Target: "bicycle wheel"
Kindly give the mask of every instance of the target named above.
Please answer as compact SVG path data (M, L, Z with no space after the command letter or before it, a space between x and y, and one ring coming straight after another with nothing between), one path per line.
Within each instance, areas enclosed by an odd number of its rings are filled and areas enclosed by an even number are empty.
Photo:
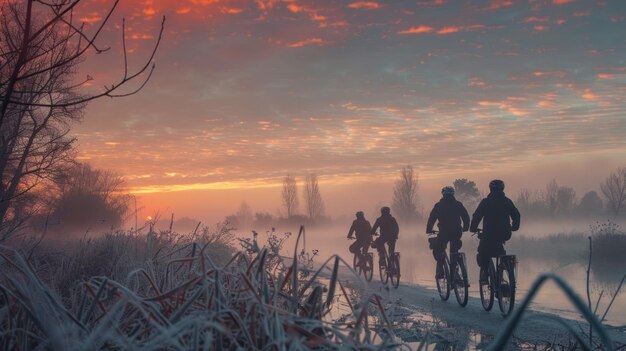
M398 288L400 280L400 267L399 254L400 253L396 252L393 257L391 261L392 265L390 271L390 276L391 282L394 287L394 288Z
M449 278L450 274L448 266L449 266L448 261L447 254L444 259L442 263L438 262L437 265L439 265L441 270L444 272L443 277L439 278L436 278L437 289L439 293L440 297L443 301L447 301L449 297L450 293L450 289Z
M381 282L386 285L388 281L389 277L388 272L386 261L387 261L385 256L380 257L381 262L379 264L379 271Z
M487 280L480 283L480 295L483 308L487 311L490 311L493 306L494 298L494 291L493 287L495 283L494 267L493 263L490 258L490 260L487 275Z
M353 261L353 268L357 273L361 273L359 271L358 263L359 259L358 261L358 255L356 254L354 254Z
M506 261L501 263L498 269L498 281L500 282L498 298L499 306L503 316L508 316L513 309L515 300L515 278L513 268L509 262Z
M369 283L372 279L373 275L373 255L369 253L366 255L366 259L365 266L363 272L365 278Z
M460 252L457 256L457 260L451 280L452 280L456 299L459 305L463 307L467 306L468 298L468 276L465 264L464 255Z

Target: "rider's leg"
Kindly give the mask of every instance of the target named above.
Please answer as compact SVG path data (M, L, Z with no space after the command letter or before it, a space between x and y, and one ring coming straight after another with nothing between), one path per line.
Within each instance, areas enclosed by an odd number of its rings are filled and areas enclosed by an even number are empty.
M373 241L372 247L376 248L376 249L378 253L379 261L379 265L384 265L384 261L383 260L386 254L385 252L385 248L384 244L385 242L383 238L379 237Z
M433 252L433 256L437 262L436 267L436 276L435 274L436 279L438 279L443 278L444 274L443 265L441 264L444 259L445 243L445 241L442 245L442 241L438 236L437 240L433 241L432 246Z

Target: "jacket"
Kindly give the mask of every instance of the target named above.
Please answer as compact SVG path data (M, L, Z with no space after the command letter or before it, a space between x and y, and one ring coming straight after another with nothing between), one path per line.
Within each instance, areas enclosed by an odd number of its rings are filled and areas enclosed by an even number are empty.
M473 215L470 228L470 231L475 232L482 219L483 223L483 232L481 240L484 239L489 241L504 242L511 238L512 231L517 231L520 226L520 213L511 200L505 196L504 192L500 191L496 192L492 192L486 198L482 200Z
M362 219L355 219L352 224L349 231L348 236L349 238L354 233L358 241L371 241L371 226L368 220Z
M435 204L429 216L426 229L427 233L431 232L436 221L438 221L437 225L441 234L451 236L460 235L469 229L470 221L469 214L461 202L456 200L452 195L447 195L442 197L440 201Z
M374 226L372 227L371 234L374 234L379 227L380 229L380 234L381 238L388 239L398 239L399 229L398 223L394 217L390 215L383 215L376 220Z

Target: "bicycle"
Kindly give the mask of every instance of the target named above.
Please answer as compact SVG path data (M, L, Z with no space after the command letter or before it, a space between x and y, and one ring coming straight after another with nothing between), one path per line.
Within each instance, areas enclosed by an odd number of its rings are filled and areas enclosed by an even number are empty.
M468 294L469 280L466 265L466 261L465 254L461 252L451 253L450 257L455 258L456 263L453 267L449 260L446 250L443 251L444 259L442 262L437 261L437 265L441 265L440 269L445 273L442 278L436 278L437 289L441 299L446 302L449 298L451 287L454 291L457 302L461 307L465 307L468 302L469 292ZM433 231L428 235L429 239L436 239L438 235L438 231Z
M494 297L498 299L498 304L502 314L506 318L512 311L515 303L516 281L516 273L518 261L515 255L500 255L489 259L489 264L486 273L481 266L480 277L486 276L488 280L480 282L480 295L483 308L488 312L492 309L494 301ZM479 228L475 234L481 235L482 232Z
M359 252L354 254L353 263L353 268L358 274L362 275L368 282L372 280L373 274L373 254L369 252L365 252L361 251L359 256ZM356 240L353 238L348 238L351 240ZM358 258L361 257L361 259Z
M389 258L387 254L387 250L383 243L383 248L380 252L382 253L379 263L379 271L381 282L386 285L390 279L394 288L398 288L400 279L400 256L399 252L394 252L393 257Z

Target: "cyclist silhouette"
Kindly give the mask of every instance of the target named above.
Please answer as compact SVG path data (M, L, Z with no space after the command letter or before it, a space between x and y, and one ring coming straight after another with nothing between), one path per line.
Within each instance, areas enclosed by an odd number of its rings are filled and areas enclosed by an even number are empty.
M380 236L372 243L372 247L377 249L379 256L379 264L382 264L382 260L385 248L385 244L387 244L389 248L389 255L384 255L388 257L392 257L395 251L395 245L398 238L399 230L398 224L395 218L391 215L389 207L386 206L381 208L381 216L376 220L371 232L372 235L376 233L376 230L380 228Z
M490 258L506 254L504 247L504 243L511 238L512 231L517 231L520 226L520 213L511 200L505 196L504 190L505 186L502 180L496 179L489 183L490 192L488 196L482 200L473 215L469 231L476 232L481 221L483 221L483 229L479 236L479 243L477 257L477 264L484 269L480 271L486 273ZM480 276L481 282L486 280L486 276Z
M359 262L364 264L363 254L367 252L372 241L371 227L370 222L366 220L362 211L356 212L356 218L353 222L349 230L348 239L352 239L354 233L356 237L355 242L348 247L350 252L359 256Z
M456 264L456 255L452 255L458 252L462 246L461 236L463 232L468 231L470 222L469 215L467 211L461 202L456 200L454 196L455 192L454 187L448 186L441 189L442 197L439 202L435 204L428 218L426 229L427 234L432 233L434 225L436 221L439 229L438 237L429 239L430 248L433 250L433 257L439 262L444 259L444 253L448 242L450 243L451 261L450 263L453 268ZM437 264L436 279L444 278L443 265Z

